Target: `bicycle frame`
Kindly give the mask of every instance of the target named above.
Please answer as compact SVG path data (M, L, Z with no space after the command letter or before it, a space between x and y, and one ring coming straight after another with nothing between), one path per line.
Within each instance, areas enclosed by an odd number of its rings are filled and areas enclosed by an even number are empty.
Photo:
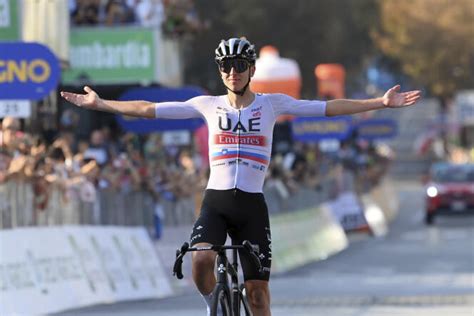
M245 305L246 303L243 297L243 293L239 287L238 272L238 260L237 249L232 249L232 262L230 265L230 269L229 274L231 278L231 297L232 309L235 315L240 315L240 301L242 301Z
M190 248L188 243L184 243L182 247L176 251L176 260L173 269L173 274L179 279L183 279L182 268L183 257L186 253L192 251L208 251L213 250L217 252L216 267L217 274L216 281L216 287L224 287L229 295L229 304L233 315L240 315L240 303L242 302L247 315L252 315L251 311L242 289L240 288L238 276L238 249L246 249L260 272L263 272L260 260L258 257L258 246L252 245L249 241L245 241L240 245L231 245L227 246L213 245L202 247L198 247ZM229 262L226 254L226 250L232 250L232 262ZM231 282L231 286L229 289L228 276L230 276Z
M231 306L234 315L240 315L240 303L242 302L247 313L247 315L251 314L250 309L246 301L243 296L242 290L239 285L238 272L238 256L237 249L233 247L232 252L232 260L230 263L228 260L224 250L219 251L217 254L217 284L225 284L228 288L228 276L230 276L231 282L230 294L231 302Z

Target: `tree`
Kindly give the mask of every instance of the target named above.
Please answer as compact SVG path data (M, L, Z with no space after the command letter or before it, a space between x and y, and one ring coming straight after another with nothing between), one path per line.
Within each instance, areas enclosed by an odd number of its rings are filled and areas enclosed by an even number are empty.
M404 72L423 85L440 101L440 118L444 117L448 110L449 101L458 89L474 88L474 4L472 0L380 0L380 28L373 33L375 41L384 53L399 61ZM449 153L447 126L442 124L438 128L439 136L442 140L445 154Z
M373 46L369 31L377 17L378 12L374 0L300 0L296 1L290 0L241 0L237 1L231 0L200 0L195 3L201 17L210 21L211 27L193 40L187 53L186 76L188 82L206 87L213 93L224 91L219 79L216 75L217 70L213 62L213 51L220 39L236 36L245 36L257 45L257 49L269 44L277 47L283 57L295 59L299 63L303 79L303 97L314 98L316 94L314 72L314 67L320 63L340 63L344 65L349 75L349 85L351 80L350 74L359 73L367 55L372 54Z
M380 27L372 33L375 42L385 54L399 61L404 72L423 85L434 95L440 98L443 103L459 89L472 88L474 80L474 2L470 0L385 0L379 1L380 13Z

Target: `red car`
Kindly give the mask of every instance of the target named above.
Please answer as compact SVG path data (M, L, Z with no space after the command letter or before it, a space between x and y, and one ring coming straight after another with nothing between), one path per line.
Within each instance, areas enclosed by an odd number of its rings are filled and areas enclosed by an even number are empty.
M442 163L435 163L431 168L429 181L426 187L426 207L425 222L429 225L433 224L435 216L441 214L474 213L474 164L456 164L444 162Z

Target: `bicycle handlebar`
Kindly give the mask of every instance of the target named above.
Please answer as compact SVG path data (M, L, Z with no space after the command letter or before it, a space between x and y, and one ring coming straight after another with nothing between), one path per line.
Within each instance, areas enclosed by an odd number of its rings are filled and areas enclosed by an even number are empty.
M185 242L182 246L181 249L177 249L176 252L176 258L173 269L173 275L177 275L175 276L179 279L181 279L183 278L182 269L183 258L189 248L189 243Z
M245 249L249 254L253 262L258 269L259 273L263 273L263 269L259 257L259 246L251 243L246 239L241 245L228 245L230 246L222 245L213 245L202 247L196 247L190 248L189 243L185 242L181 247L181 248L176 250L176 259L173 268L173 274L179 279L183 279L182 269L183 257L187 252L200 251L208 251L213 250L219 252L224 250L235 249Z

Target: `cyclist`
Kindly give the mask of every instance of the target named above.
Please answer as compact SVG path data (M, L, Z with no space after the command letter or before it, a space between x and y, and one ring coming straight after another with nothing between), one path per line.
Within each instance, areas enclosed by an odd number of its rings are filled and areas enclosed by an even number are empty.
M255 71L256 55L254 45L244 38L232 38L221 41L215 51L215 58L221 78L227 90L227 94L219 96L199 96L184 102L113 101L101 99L90 87L84 87L86 94L60 93L66 100L81 107L139 117L171 119L201 117L205 120L209 129L209 144L210 174L202 205L201 213L195 224L190 238L192 246L205 246L211 244L224 244L228 233L235 243L239 243L246 239L260 247L262 265L264 269L263 275L258 272L244 253L241 253L241 262L248 299L254 315L270 315L270 296L268 283L270 275L271 255L271 237L267 207L262 192L265 174L270 161L273 126L279 114L290 114L298 116L326 116L347 115L385 108L400 108L414 104L421 96L420 91L399 92L400 86L396 86L388 90L383 97L364 100L341 99L326 101L297 100L284 94L254 94L248 86ZM214 272L215 254L210 252L194 252L192 262L194 282L209 306L211 293L216 283Z

